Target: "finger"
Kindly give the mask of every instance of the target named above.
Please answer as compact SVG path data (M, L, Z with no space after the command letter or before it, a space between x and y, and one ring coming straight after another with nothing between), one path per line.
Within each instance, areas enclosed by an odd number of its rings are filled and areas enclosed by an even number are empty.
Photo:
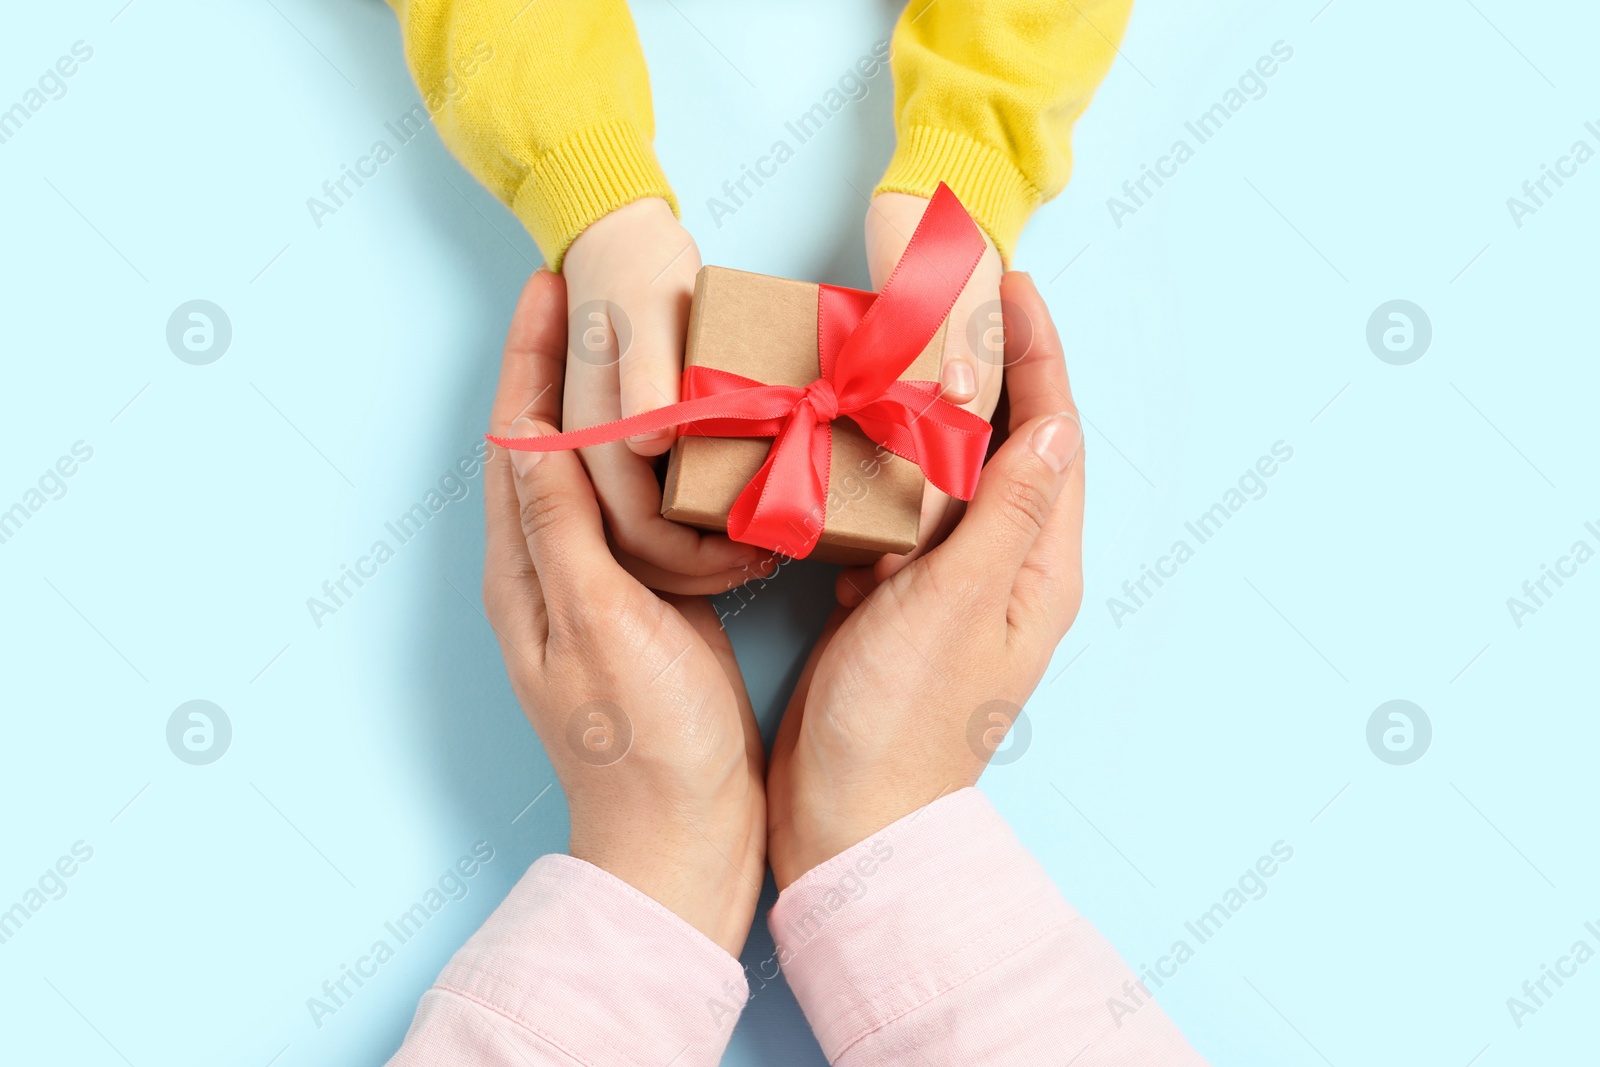
M567 451L539 452L511 451L518 506L519 525L550 616L569 618L595 606L612 603L634 585L614 560L606 544L599 507L579 457ZM509 437L537 436L557 432L556 425L518 418L509 428Z
M1034 657L1046 661L1075 619L1082 602L1082 536L1085 494L1085 462L1081 450L1072 463L1067 483L1017 575L1007 613L1011 640L1025 643Z
M1000 428L999 438L1028 419L1060 411L1075 411L1067 382L1061 346L1046 306L1026 273L1012 272L1002 275L996 288L1001 298L995 306L979 311L980 320L963 331L970 349L975 337L980 368L996 373L1003 368L1008 398L1014 390L1025 393L1022 418L1015 403L1007 403L1007 425ZM964 507L929 485L924 498L918 548L907 555L886 555L870 566L843 570L836 582L836 600L842 605L855 608L872 590L944 540L961 517ZM994 411L1000 399L1001 375L991 372L992 388L986 384L982 394L966 407L984 414ZM1003 354L992 350L995 344L1004 344ZM957 313L952 311L952 328Z
M565 355L565 287L561 278L541 268L530 277L514 311L503 353L501 375L490 417L491 432L505 434L515 419L524 413L559 422L561 387ZM507 451L491 445L485 460L486 545L483 590L484 611L503 640L542 646L546 628L542 595L521 529L514 474Z
M711 578L746 567L754 569L770 552L757 546L735 542L723 534L705 533L661 517L661 489L650 460L636 455L618 442L582 450L582 459L592 478L608 530L620 551L670 573L699 578Z
M891 557L887 556L873 564L846 568L838 573L835 583L835 595L837 604L842 608L851 609L858 607L887 576L880 578L878 574L878 567ZM904 556L898 556L894 559L908 559Z
M987 418L999 394L1001 330L996 298L1003 264L993 243L985 234L986 249L949 313L940 373L941 397ZM900 193L879 193L869 204L865 225L869 272L874 290L881 289L903 255L930 200ZM974 340L992 344L992 354L974 347Z
M634 453L623 441L581 449L579 455L591 478L613 546L621 555L656 567L663 576L676 575L686 580L655 585L639 575L650 587L682 593L706 594L724 591L723 577L733 571L755 570L768 552L758 547L736 543L722 534L709 534L666 520L660 515L661 489L652 460ZM563 411L567 430L597 425L621 417L617 365L593 362L576 353L567 364Z
M1072 412L1076 410L1067 373L1061 341L1046 304L1027 273L1013 271L1005 274L1000 281L1001 300L1006 322L1007 341L1005 379L1009 408L1009 427L1012 431L1029 421L1058 412Z
M1048 521L1081 446L1081 432L1075 414L1062 412L1034 420L1019 427L985 467L965 517L942 547L929 554L928 562L940 569L959 568L968 580L976 573L982 573L981 587L1009 598L1018 573Z
M1004 365L1004 326L999 290L1002 267L998 252L986 237L986 249L949 314L940 380L943 398L986 418L993 412L999 394Z
M621 322L613 324L617 334L622 417L628 417L677 402L692 295L694 269L698 268L698 255L691 242L669 262L641 295L636 308L621 309L619 305L613 315L633 314L630 338L623 335ZM628 446L639 455L654 456L666 451L677 435L671 427L629 439Z
M983 302L975 286L969 283L958 297L948 316L940 374L941 398L958 405L969 405L979 397L978 375L979 361L972 344L972 335L975 330L981 337L998 331L1000 324L986 325L984 310L978 306Z
M768 556L751 565L745 565L716 574L700 576L683 574L663 568L618 549L613 541L613 554L621 566L641 584L660 593L684 596L711 596L726 593L748 582L772 577L778 567L777 556Z
M566 350L566 292L563 278L541 268L532 275L522 291L512 317L503 354L500 383L490 415L491 432L503 436L516 418L523 417L559 425Z
M965 510L965 503L947 496L931 484L926 486L919 522L919 543L911 552L903 554L886 554L870 565L848 568L842 571L836 580L836 599L840 605L853 608L859 605L872 590L943 542L958 523Z
M1041 646L1045 656L1075 619L1082 598L1082 529L1084 509L1085 475L1080 432L1078 455L1073 459L1067 484L1026 558L1014 584L1008 617L1044 623L1013 628L1016 633L1049 636L1048 646ZM1015 427L1059 411L1076 413L1060 337L1045 303L1027 273L1009 272L1001 280L1002 306L1006 313L1008 341L1006 379L1010 426Z

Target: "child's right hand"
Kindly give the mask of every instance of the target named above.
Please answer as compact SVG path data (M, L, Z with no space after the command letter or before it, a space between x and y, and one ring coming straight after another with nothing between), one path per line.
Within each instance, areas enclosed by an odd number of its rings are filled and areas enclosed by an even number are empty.
M985 235L985 251L949 313L947 339L940 376L941 397L990 421L1000 399L1005 359L1000 293L1003 263L992 239ZM872 589L944 539L960 517L964 506L929 484L925 487L917 547L907 554L887 554L871 565L844 569L835 584L840 605L855 608ZM874 291L880 291L900 261L931 200L901 193L883 192L875 196L870 203L865 227L868 264Z
M587 227L570 246L563 263L568 309L568 348L563 430L582 429L677 402L694 280L701 264L697 246L662 198L646 198L621 207ZM595 488L613 551L624 567L645 585L671 594L718 594L770 571L775 565L769 552L668 521L660 515L661 494L654 468L655 458L671 447L676 433L669 429L647 437L582 449L581 456Z

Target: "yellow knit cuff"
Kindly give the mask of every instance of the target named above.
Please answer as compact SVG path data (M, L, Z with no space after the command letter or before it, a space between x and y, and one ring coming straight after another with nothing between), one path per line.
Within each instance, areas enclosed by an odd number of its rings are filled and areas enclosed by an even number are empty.
M632 123L620 120L578 132L537 161L513 196L511 207L535 240L551 269L558 272L568 247L587 226L620 207L647 197L663 197L677 215L679 207L651 146Z
M914 126L902 131L894 156L874 193L895 192L931 198L940 180L946 183L993 241L1007 267L1021 231L1031 215L1044 199L1006 154L957 132L928 126Z

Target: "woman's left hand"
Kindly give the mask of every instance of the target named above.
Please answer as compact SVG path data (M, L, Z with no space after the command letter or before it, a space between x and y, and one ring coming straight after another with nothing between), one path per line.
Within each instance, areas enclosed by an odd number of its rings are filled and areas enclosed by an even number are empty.
M737 957L752 923L765 865L764 753L746 691L726 634L708 601L701 597L657 597L622 569L608 547L593 489L576 454L512 452L495 447L485 467L487 551L482 595L514 689L566 792L571 814L570 854L607 871L660 902ZM556 432L561 423L567 316L565 287L561 278L542 270L529 279L512 320L490 424L497 435L528 436Z

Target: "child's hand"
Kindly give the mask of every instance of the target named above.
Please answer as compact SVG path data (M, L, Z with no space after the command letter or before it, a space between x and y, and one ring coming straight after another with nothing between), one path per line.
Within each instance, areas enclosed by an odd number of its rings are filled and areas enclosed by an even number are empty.
M563 430L575 430L677 403L684 347L695 276L701 264L697 246L663 199L647 198L619 208L587 227L572 244L564 259L568 314L568 345ZM636 578L652 588L680 594L721 593L770 569L769 554L718 534L703 534L660 517L661 497L652 459L669 449L676 434L670 429L641 438L583 449L581 455L591 477L616 557Z
M1005 353L1000 307L1001 260L994 244L985 236L987 248L949 315L947 338L940 380L943 398L988 419L995 411L1002 385ZM873 198L867 214L865 228L868 265L874 290L880 290L901 257L930 201L906 194L882 193ZM849 607L859 603L863 594L944 538L960 516L961 506L929 484L924 495L918 548L908 555L887 555L872 566L845 571L838 582L839 601Z

